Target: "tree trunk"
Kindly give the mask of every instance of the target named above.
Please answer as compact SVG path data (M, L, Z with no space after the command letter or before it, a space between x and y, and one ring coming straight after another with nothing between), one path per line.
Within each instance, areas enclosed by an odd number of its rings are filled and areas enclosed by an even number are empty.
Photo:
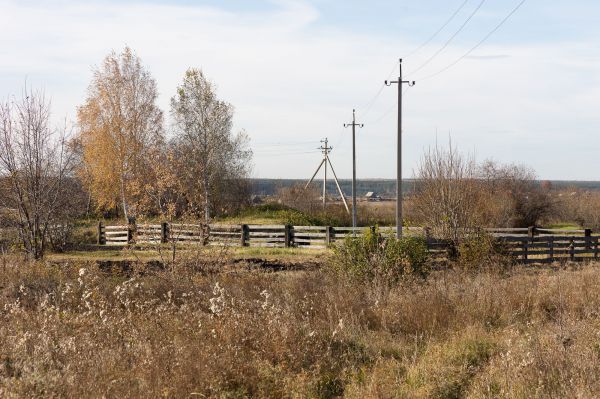
M129 218L126 200L125 193L125 187L124 180L125 179L121 178L120 187L121 196L123 211L124 216L126 223L129 223Z
M209 197L208 182L208 178L205 173L203 177L204 198L205 206L205 211L204 209L205 217L205 223L209 225L210 219L210 202Z

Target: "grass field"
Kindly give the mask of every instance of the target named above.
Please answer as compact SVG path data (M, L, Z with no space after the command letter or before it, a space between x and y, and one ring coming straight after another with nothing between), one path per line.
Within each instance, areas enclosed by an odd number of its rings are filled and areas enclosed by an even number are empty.
M72 259L61 263L25 263L12 257L1 257L0 268L0 397L205 397L228 398L260 397L439 398L523 398L594 397L600 389L599 265L518 269L504 272L462 272L458 270L435 271L427 280L408 280L389 288L373 284L358 284L329 274L326 267L304 271L269 273L256 269L226 273L192 270L183 263L171 264L169 270L146 270L141 264L135 273L124 274L102 271L92 262ZM261 252L259 256L283 255ZM240 255L255 256L254 250Z

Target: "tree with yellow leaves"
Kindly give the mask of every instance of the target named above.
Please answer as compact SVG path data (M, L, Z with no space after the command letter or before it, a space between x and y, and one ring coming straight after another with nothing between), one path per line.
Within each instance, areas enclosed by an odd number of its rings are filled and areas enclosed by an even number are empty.
M140 60L127 46L121 54L113 52L105 58L101 66L94 71L94 76L89 87L86 101L78 110L79 137L82 148L82 158L86 169L81 175L100 208L110 208L120 206L126 219L135 215L149 205L150 197L147 193L153 184L152 154L164 144L162 111L156 106L157 92L156 82L143 67Z

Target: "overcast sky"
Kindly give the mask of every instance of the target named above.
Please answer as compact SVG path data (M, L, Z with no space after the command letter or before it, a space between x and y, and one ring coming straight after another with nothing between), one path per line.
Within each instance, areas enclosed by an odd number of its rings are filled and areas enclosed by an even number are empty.
M358 178L395 178L396 146L396 87L379 88L403 56L405 77L418 83L407 91L404 103L403 175L410 178L424 149L437 143L445 145L451 135L453 144L479 158L532 166L543 179L600 180L600 2L591 0L556 1L529 0L482 45L457 64L433 78L423 79L453 63L486 36L521 0L465 0L374 1L292 0L148 1L0 0L0 98L19 93L25 81L32 87L43 88L52 99L54 117L75 120L76 107L83 102L93 69L112 50L120 51L130 45L159 84L159 104L168 116L169 101L188 66L199 68L218 86L218 95L235 106L235 130L245 129L251 138L255 177L308 178L320 161L319 140L327 136L334 148L331 159L339 177L351 177L351 131L341 126L350 121L354 107L359 121L366 126L357 133ZM426 46L419 48L457 12L455 17ZM421 70L412 72L429 60Z

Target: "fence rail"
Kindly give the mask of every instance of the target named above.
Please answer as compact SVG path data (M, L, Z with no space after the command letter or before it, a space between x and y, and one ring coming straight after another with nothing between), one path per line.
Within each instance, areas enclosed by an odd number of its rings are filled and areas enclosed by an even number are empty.
M353 228L349 227L273 225L232 225L214 224L206 225L163 222L159 224L105 225L99 221L97 231L97 244L102 245L152 244L172 242L199 245L226 246L322 248L343 240L347 235L359 235L374 227ZM599 235L592 235L592 229L570 230L530 228L490 228L484 229L487 233L496 238L503 252L524 263L542 263L560 260L584 260L599 259ZM404 229L407 235L418 235L426 237L429 251L434 256L446 256L451 248L448 242L431 238L428 228L409 227ZM384 235L393 235L396 231L395 227L380 227L379 232Z

